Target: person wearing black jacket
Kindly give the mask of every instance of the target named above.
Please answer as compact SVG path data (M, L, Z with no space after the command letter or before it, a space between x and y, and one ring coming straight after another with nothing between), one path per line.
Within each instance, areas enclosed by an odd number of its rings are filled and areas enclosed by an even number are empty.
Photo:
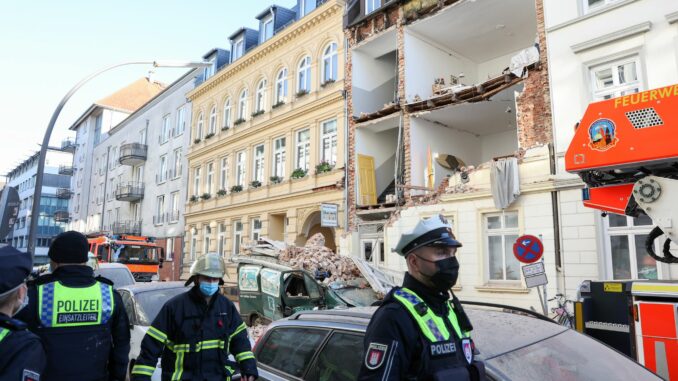
M10 246L5 246L0 249L0 309L0 380L7 381L30 381L39 380L43 372L46 362L45 353L39 338L34 334L27 330L27 324L11 317L25 307L28 301L27 292L25 281L31 270L31 258L29 254L21 252Z
M19 316L28 324L30 330L42 339L47 356L47 364L42 381L123 381L126 377L130 345L130 334L128 318L121 297L113 288L113 282L103 277L95 277L92 268L86 265L88 258L88 242L85 236L75 231L63 232L55 238L48 252L53 272L33 280L29 288L29 304Z
M234 304L227 298L218 292L219 286L225 273L225 265L222 258L216 253L209 253L196 260L191 268L191 276L185 285L195 284L190 290L167 301L154 320L141 343L141 350L132 370L132 381L149 381L156 368L157 360L161 355L162 381L173 380L229 380L235 372L236 362L244 381L254 381L258 376L255 357L252 352L247 330ZM235 358L235 363L229 359L229 353Z

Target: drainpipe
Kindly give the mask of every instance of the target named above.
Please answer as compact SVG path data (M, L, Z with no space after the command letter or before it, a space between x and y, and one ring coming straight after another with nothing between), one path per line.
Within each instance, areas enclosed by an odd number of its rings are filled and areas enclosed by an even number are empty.
M562 271L562 259L560 229L560 223L559 202L558 191L551 191L552 213L553 218L554 240L555 257L556 267L557 271ZM556 176L556 164L555 151L553 143L549 143L548 147L549 149L550 171L552 176Z
M348 186L349 169L348 165L349 161L349 149L348 145L349 139L349 126L348 103L348 94L345 88L342 93L344 98L344 136L346 143L344 146L345 169L344 184L344 199L345 201L344 206L345 222L344 226L345 232L348 231L349 223L349 209ZM349 43L348 38L345 38L344 49L344 62L347 62L348 56ZM344 82L346 77L346 73L344 73Z

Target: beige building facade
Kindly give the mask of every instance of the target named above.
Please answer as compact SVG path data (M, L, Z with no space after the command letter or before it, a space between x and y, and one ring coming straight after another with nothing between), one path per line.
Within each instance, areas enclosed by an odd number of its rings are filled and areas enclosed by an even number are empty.
M297 18L271 36L262 32L259 43L240 54L240 38L237 33L231 37L234 44L230 62L186 95L193 104L193 119L191 125L191 143L188 153L188 197L186 211L184 277L195 258L208 252L218 252L227 259L240 252L243 242L261 237L301 244L314 234L322 232L329 248L335 248L343 231L344 211L345 130L346 126L344 94L344 39L342 26L343 2L335 0L325 3ZM320 205L324 203L337 204L339 228L321 227Z

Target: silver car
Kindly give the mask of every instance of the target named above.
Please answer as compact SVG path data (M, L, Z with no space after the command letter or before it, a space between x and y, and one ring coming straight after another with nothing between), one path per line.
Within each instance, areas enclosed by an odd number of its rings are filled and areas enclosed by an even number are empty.
M662 379L637 363L594 339L554 323L519 314L477 307L465 308L474 326L472 336L483 360L490 380L568 380L613 380L658 381ZM258 342L254 351L257 358L260 380L352 381L356 379L364 356L363 341L365 331L376 306L340 310L311 311L298 313L286 319L272 323L265 334Z

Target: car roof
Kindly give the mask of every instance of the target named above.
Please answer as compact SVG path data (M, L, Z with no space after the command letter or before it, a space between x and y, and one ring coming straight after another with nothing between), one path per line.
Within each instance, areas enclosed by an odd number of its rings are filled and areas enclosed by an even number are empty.
M566 331L567 328L551 322L520 314L487 308L466 306L465 309L474 327L471 335L483 358L489 359L517 349L543 340ZM300 312L288 318L274 322L270 328L277 326L289 326L298 325L324 327L334 329L341 329L365 331L370 320L377 307L355 307L357 308L338 309Z
M130 292L134 294L161 289L174 288L184 288L188 289L188 287L184 286L184 282L180 281L172 281L170 282L138 282L133 285L124 286L117 289L120 290L125 290Z
M128 267L124 264L118 263L99 263L98 265L98 269L117 268L126 268Z

